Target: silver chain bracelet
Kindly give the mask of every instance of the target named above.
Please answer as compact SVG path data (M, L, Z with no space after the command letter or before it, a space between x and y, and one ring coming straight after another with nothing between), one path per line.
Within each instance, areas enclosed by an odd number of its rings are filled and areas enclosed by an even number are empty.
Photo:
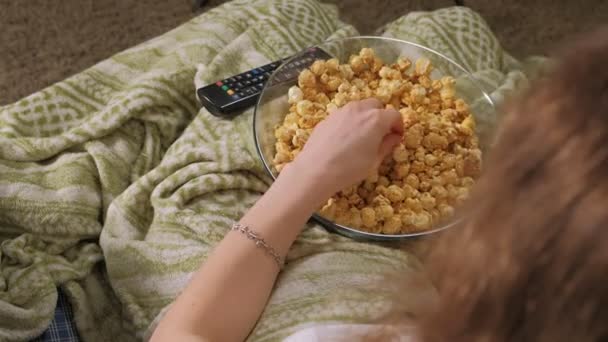
M261 237L255 232L248 227L237 222L232 225L231 230L238 231L246 236L246 237L254 242L256 246L261 247L268 254L273 258L279 268L282 269L284 261L280 254Z

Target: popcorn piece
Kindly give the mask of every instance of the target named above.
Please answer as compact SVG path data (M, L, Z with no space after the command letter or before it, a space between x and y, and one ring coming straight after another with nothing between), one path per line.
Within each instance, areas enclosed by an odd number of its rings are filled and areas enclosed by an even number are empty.
M338 107L335 103L331 103L331 102L326 105L326 110L329 114L330 113L338 109Z
M338 88L337 91L340 93L346 93L350 92L352 86L351 85L349 82L342 82Z
M275 137L276 137L278 141L286 142L291 141L295 132L296 131L292 129L285 126L279 126L275 131Z
M398 203L404 200L405 196L405 193L403 189L396 185L391 185L387 188L387 192L386 197L393 203Z
M356 227L361 227L363 222L362 219L361 212L355 207L351 207L350 210L350 225Z
M303 95L304 97L302 90L297 86L293 86L289 88L288 93L288 103L293 104L303 100Z
M442 88L442 84L440 80L432 80L431 87L433 91L438 91Z
M290 153L290 149L287 143L281 141L277 141L276 145L275 143L275 148L277 152L282 153L288 154Z
M423 209L421 204L419 200L417 199L410 198L406 198L405 203L408 208L415 212L419 212Z
M420 85L416 84L412 89L410 92L411 100L414 103L419 103L417 104L423 103L427 93L425 88Z
M439 149L446 149L448 146L448 141L446 137L434 132L430 133L424 137L423 142L423 146L430 150Z
M363 71L368 67L360 56L352 56L350 60L350 66L352 70L356 73L359 73Z
M371 204L377 207L377 206L386 205L390 205L390 200L388 200L385 196L381 195L376 195L371 202Z
M299 147L303 147L310 135L310 134L307 130L303 129L297 129L293 138L292 143L294 146Z
M436 185L432 187L430 191L430 194L437 199L443 199L447 197L448 197L448 192L444 186L440 185Z
M419 230L425 230L431 228L432 222L432 217L429 213L425 211L421 211L414 216L413 220L413 225Z
M371 63L374 61L375 55L374 51L370 48L364 48L360 51L359 55L363 60L366 63Z
M302 100L296 103L296 113L300 115L300 116L304 116L311 115L313 112L313 104L311 101L307 100Z
M337 207L333 198L330 198L326 204L324 205L320 211L320 214L324 217L331 220L335 219Z
M300 73L300 74L298 78L298 84L300 88L314 88L316 85L316 80L315 76L310 70L306 69Z
M385 88L378 88L376 91L375 96L377 99L386 104L390 102L392 95L392 94L389 89Z
M406 177L410 172L410 170L411 168L409 163L406 163L402 164L397 164L399 165L395 166L394 171L395 179L402 179Z
M460 99L458 99L454 101L456 111L460 113L468 113L469 109L469 107L464 100Z
M347 80L351 80L354 76L354 72L351 67L350 65L340 65L339 68L340 75L343 79Z
M427 181L421 181L419 184L419 188L417 188L421 191L425 191L425 192L430 190L431 188L431 184Z
M429 60L425 58L419 58L415 63L415 74L420 76L423 75L428 75L432 72L432 68L431 64Z
M337 93L334 98L333 101L336 106L341 107L345 105L349 100L348 99L348 95L347 95L343 93Z
M430 78L428 76L424 75L419 77L418 81L421 86L429 90L431 90L432 82Z
M332 75L327 82L327 89L331 92L336 91L342 83L341 79L337 77L333 77Z
M378 73L384 64L380 58L375 57L371 66L371 71L374 73Z
M383 176L380 176L377 181L378 185L384 186L387 187L391 184L390 183L387 177Z
M274 163L276 163L277 164L289 162L291 161L291 157L289 153L283 152L278 152L275 154Z
M394 215L394 210L391 205L385 204L384 204L375 208L375 213L377 218L383 220L384 220L388 219Z
M360 78L354 78L351 83L357 88L360 89L364 89L366 86L366 82Z
M376 215L375 210L369 207L364 207L361 211L361 217L363 226L367 228L372 228L376 226L377 224Z
M418 189L419 184L419 180L417 176L414 174L409 174L405 179L405 183L414 189Z
M382 233L391 235L395 234L399 234L401 231L402 222L401 221L401 217L397 215L394 215L385 220L385 221L384 225L382 229Z
M340 72L339 71L339 69L340 65L338 59L334 58L327 60L325 64L327 72L334 73Z
M310 67L310 71L317 76L319 76L323 75L326 71L327 70L326 66L326 62L323 60L316 60Z
M325 93L317 93L315 97L315 101L317 104L321 104L325 107L328 103L329 105L330 100Z
M454 209L453 207L446 204L440 204L438 207L440 214L441 217L446 218L452 217L454 213Z
M424 163L420 161L415 161L411 163L410 172L418 174L424 172L426 169L426 167Z
M413 124L415 125L411 126L405 134L404 137L405 146L410 149L414 149L420 146L421 143L424 136L424 130L422 126L418 124Z
M441 185L448 185L446 184L457 185L458 183L458 178L459 178L455 170L456 169L450 169L452 170L445 171L441 173Z
M411 61L408 59L404 57L400 57L397 61L397 65L400 71L402 72L406 72L409 68L411 65Z
M425 210L429 210L434 208L436 204L436 200L430 193L426 192L422 194L421 193L420 202L422 206Z
M440 91L440 96L442 100L454 99L455 95L455 91L453 88L447 87L443 87Z
M427 154L424 156L424 160L426 165L431 167L437 164L438 163L438 159L432 154Z
M451 76L445 76L440 79L441 84L445 87L453 87L455 84L455 79Z

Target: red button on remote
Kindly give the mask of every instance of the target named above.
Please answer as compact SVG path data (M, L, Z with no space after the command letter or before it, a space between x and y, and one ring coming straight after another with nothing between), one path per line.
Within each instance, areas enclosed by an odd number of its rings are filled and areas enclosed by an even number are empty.
M216 85L221 87L223 84L221 81L217 81L216 84Z

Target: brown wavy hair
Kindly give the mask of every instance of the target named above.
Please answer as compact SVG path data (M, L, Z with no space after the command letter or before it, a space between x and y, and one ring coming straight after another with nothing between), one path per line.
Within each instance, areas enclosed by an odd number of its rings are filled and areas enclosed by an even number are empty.
M466 224L443 235L433 247L428 260L428 269L438 288L440 298L436 307L419 322L420 340L424 342L501 341L608 341L608 27L568 45L557 60L552 72L535 82L527 93L511 103L501 129L497 144L488 159L485 170L472 195L469 218Z

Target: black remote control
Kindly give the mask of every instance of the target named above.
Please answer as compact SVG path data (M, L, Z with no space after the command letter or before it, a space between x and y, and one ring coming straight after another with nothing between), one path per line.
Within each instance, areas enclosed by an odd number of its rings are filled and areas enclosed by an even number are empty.
M238 111L254 105L265 84L272 73L291 57L288 57L242 73L208 85L197 89L197 94L202 104L212 114L221 117L228 117L233 115ZM281 69L274 79L275 84L291 81L297 78L300 72L311 65L316 59L326 59L333 58L328 53L317 47L311 47L301 54L297 58Z

